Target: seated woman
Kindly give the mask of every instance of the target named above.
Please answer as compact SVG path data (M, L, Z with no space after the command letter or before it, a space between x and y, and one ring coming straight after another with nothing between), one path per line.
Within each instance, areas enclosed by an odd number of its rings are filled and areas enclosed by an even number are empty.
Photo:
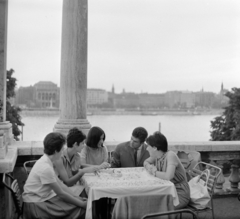
M147 151L148 149L150 156L144 163L144 166L148 172L159 178L172 181L176 188L179 200L179 205L174 208L179 209L186 207L189 202L190 198L190 191L187 179L185 170L181 162L177 156L173 151L168 151L168 144L167 140L165 136L159 132L155 132L154 134L149 136L146 141L148 145Z
M36 162L31 171L24 186L24 191L22 196L24 204L23 213L23 219L48 218L50 219L55 218L85 218L86 198L76 197L67 186L60 182L54 171L53 162L60 159L62 154L62 150L65 143L65 138L61 133L54 132L47 135L44 140L44 155Z
M101 168L107 168L111 165L107 163L108 159L108 152L107 148L103 145L104 140L105 142L105 136L106 138L104 131L99 127L92 127L89 131L87 137L86 144L82 150L81 153L81 160L82 166L86 167L93 166L93 165L98 166Z
M99 170L101 168L95 167L95 166L82 169L80 169L81 167L81 161L80 156L79 154L84 146L86 137L84 133L82 131L75 127L75 128L70 129L67 136L67 148L63 150L63 153L61 159L55 161L54 163L55 171L59 177L74 193L74 194L79 195L81 194L82 197L86 197L86 194L83 186L79 185L79 181L81 177L82 177L84 173L92 173Z
M105 136L106 138L104 131L99 127L92 127L89 131L87 137L86 144L82 150L81 153L81 162L83 167L87 167L96 166L101 169L110 167L111 166L108 162L107 164L108 158L108 152L107 148L103 145L104 140L105 142ZM107 212L107 203L108 199L106 198L102 198L102 199L95 201L94 200L93 208L97 208L95 210L99 215L96 217L103 218L108 218Z

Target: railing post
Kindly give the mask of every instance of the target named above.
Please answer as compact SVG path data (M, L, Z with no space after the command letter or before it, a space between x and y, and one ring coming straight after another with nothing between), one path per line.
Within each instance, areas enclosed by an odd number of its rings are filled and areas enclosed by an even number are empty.
M231 184L230 191L231 191L235 193L235 192L239 192L240 190L238 189L238 185L240 181L239 172L239 166L235 164L232 164L231 167L231 173L229 177L229 180Z
M225 179L222 171L221 172L216 181L215 187L214 189L214 193L217 194L222 194L226 191L223 190L223 184L225 183ZM221 170L223 170L223 165L217 165L220 169L221 167Z

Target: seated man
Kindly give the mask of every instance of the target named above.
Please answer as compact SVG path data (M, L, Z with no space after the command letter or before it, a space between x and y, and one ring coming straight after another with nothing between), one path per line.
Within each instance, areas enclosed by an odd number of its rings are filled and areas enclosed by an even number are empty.
M142 127L138 127L133 130L132 134L131 141L125 142L118 145L113 153L112 159L111 162L111 166L112 168L123 167L141 167L143 166L143 162L149 157L149 152L145 149L147 149L147 145L144 143L148 135L147 130Z

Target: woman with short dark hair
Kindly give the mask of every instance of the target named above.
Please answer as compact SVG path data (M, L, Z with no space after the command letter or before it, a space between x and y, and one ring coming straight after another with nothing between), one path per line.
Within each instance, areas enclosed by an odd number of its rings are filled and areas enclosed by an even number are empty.
M176 188L179 200L179 205L174 208L179 209L186 207L189 202L190 198L190 190L188 184L185 170L181 162L177 156L173 151L168 151L168 144L167 140L165 136L159 132L155 132L154 134L149 136L146 141L148 145L147 151L148 149L150 156L144 163L144 166L148 172L157 177L165 180L169 180L173 182Z
M44 155L36 162L31 171L24 186L24 191L22 196L24 204L23 213L23 218L25 219L44 218L48 219L57 218L85 218L85 210L87 203L85 198L76 197L69 188L62 183L60 181L55 173L52 163L60 159L62 155L62 150L65 143L65 137L61 134L56 132L52 132L45 137L44 142Z

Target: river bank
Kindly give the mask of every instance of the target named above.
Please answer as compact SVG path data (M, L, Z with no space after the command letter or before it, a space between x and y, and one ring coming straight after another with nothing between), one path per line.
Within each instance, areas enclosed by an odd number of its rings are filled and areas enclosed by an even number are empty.
M169 115L182 115L187 116L187 115L191 116L200 115L221 115L223 111L222 109L206 110L201 110L196 111L188 110L129 110L121 109L111 110L91 109L93 110L88 110L87 115L87 116L96 115L137 115L148 116ZM59 109L22 109L21 113L19 113L23 116L50 116L57 115L61 114Z

